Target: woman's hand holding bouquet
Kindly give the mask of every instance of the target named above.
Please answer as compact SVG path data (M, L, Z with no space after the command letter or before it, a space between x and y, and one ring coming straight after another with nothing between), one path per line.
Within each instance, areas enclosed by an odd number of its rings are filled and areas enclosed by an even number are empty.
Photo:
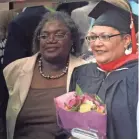
M77 84L76 89L76 91L67 93L54 99L56 107L57 117L57 121L59 126L68 132L71 133L72 129L76 129L76 128L80 129L84 131L94 132L95 135L98 136L96 139L105 139L106 135L107 116L106 111L106 106L97 95L93 94L94 95L90 95L86 93L83 93L79 86Z

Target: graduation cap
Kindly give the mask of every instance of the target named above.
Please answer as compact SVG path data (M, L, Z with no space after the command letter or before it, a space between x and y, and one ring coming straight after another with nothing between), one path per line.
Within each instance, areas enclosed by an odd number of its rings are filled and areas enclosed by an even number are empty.
M55 9L58 11L62 10L66 11L70 16L71 14L71 13L74 9L82 7L88 5L88 3L89 2L80 0L74 1L75 2L68 0L70 1L65 1L58 5L59 6Z
M128 33L130 34L131 32L132 42L132 53L136 53L137 49L136 42L136 37L135 33L138 32L138 16L129 11L126 10L111 3L104 1L100 1L93 9L89 14L89 16L95 19L96 19L93 25L107 26L112 27L120 31L121 32Z

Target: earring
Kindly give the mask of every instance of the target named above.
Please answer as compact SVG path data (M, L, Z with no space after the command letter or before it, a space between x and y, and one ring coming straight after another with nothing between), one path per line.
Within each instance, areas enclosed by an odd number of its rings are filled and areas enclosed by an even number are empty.
M71 51L72 52L74 52L74 48L72 46Z
M73 46L73 43L70 45Z
M73 44L74 45L72 42L71 48L71 52L74 52Z

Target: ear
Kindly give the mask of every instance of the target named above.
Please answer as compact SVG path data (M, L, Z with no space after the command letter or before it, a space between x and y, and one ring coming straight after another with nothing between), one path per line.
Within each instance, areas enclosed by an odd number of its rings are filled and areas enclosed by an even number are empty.
M131 42L131 35L129 34L127 34L123 36L124 44L124 48L127 49Z

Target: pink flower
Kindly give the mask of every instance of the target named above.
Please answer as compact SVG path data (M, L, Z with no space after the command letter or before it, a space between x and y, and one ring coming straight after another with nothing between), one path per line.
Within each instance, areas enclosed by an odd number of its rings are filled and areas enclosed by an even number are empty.
M71 109L74 107L77 107L81 104L82 98L81 96L75 95L74 98L70 99L68 103L65 104L66 108Z
M85 103L87 101L92 101L93 100L89 95L85 94L84 94L82 98L82 103Z
M77 104L76 98L72 99L68 102L67 106L68 104L69 108L71 108Z

